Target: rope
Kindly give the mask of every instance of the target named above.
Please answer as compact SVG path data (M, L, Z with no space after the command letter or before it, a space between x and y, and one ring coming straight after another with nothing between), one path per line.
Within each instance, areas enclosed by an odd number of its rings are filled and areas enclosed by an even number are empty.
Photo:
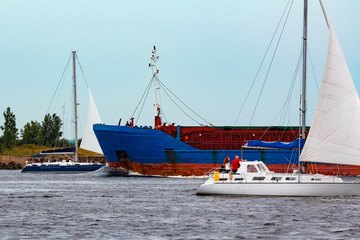
M63 81L65 74L66 74L70 64L69 65L71 58L71 53L68 59L64 69L62 73L58 83L55 91L52 98L50 103L46 112L46 116L48 114L55 98L59 90L60 84L62 87L61 83L63 83ZM51 147L55 145L55 139L50 145L49 147ZM50 131L46 131L44 138L45 137L46 137L49 132ZM44 145L44 139L42 142L42 145ZM58 96L59 98L60 94L60 92ZM55 100L58 101L58 100L59 99ZM52 116L51 114L50 116Z
M298 73L300 68L300 64L302 59L302 51L301 49L299 56L295 70L289 89L287 97L285 102L280 110L276 116L280 115L280 122L282 118L284 123L285 120L285 116L288 111L289 113L289 107L292 94L295 84ZM280 138L281 139L284 134L286 130L286 127L282 132ZM261 138L264 136L268 129L267 129L261 137Z
M195 122L200 125L203 126L203 124L201 124L201 123L197 121L184 111L172 98L164 88L164 91L166 94L170 99L179 109L181 111L187 116ZM172 93L162 82L158 80L161 86L164 87ZM174 94L173 95L177 98ZM180 101L182 100L177 99Z
M140 110L136 121L135 123L136 125L138 121L142 112L144 105L146 101L145 100L147 97L150 90L150 87L152 82L154 78L152 78L150 82L150 84L147 89L146 96L144 100Z
M316 76L314 68L312 61L312 58L311 57L309 48L307 46L307 52L309 56L309 58L311 65L312 70L314 78L315 84L317 88L318 93L320 92L317 79Z
M152 77L143 94L133 113L131 116L131 118L133 118L138 108L141 103L143 98L144 98L146 92L148 92L153 80L153 77Z
M235 125L236 125L238 121L246 103L251 92L262 67L274 40L283 19L288 8L288 13L279 39L278 42L277 46L278 46L280 39L288 18L294 0L289 0L286 5L283 12L277 25L264 55L262 59L259 67L257 71L250 87L247 93L244 101L236 118L234 126ZM223 157L223 154L226 149L226 146L225 148L220 155L219 160ZM229 140L233 132L233 129L232 129L229 136L227 141ZM249 130L244 134L247 135L248 131ZM290 7L289 8L290 1L291 3ZM269 68L270 69L271 68L271 64ZM250 122L249 126L251 124L251 120ZM254 113L256 109L257 108L255 108ZM276 48L275 51L276 53ZM263 86L264 88L264 83Z
M166 117L163 111L162 110L161 108L160 111L161 114L164 118L166 122L169 122Z
M187 105L180 99L168 88L167 88L165 84L158 79L157 79L158 81L164 89L164 92L167 93L165 90L165 89L167 90L179 101L187 108L197 116L203 120L204 121L211 126L213 126L213 125L198 114ZM203 125L199 123L192 118L187 114L172 100L168 94L167 94L169 97L179 109L183 112L190 118L199 124L201 125Z
M87 89L91 89L89 87L88 81L87 81L82 67L80 61L78 57L78 55L76 52L75 57L76 55L76 59L79 65L82 75L86 85ZM78 128L82 136L83 133L82 131L84 128L82 126L81 119L82 118L78 117L78 122L80 126L79 128Z
M285 115L286 113L284 109L289 109L289 106L292 94L295 85L296 77L298 76L299 68L300 70L300 65L302 58L302 49L301 52L300 52L296 67L292 80L288 93L286 100L283 106L283 111L280 118L285 118Z
M57 86L54 94L48 108L46 113L49 113L50 108L55 97L61 82L62 82L64 76L67 71L71 57L71 55L70 55L67 62L63 72L60 78L59 82Z
M89 87L88 83L85 77L85 74L84 73L81 65L77 54L75 54L76 58L80 68L82 74L86 85L87 87L88 89Z
M300 67L302 52L301 50L299 56L297 63L293 77L289 88L287 97L284 103L276 115L274 119L275 119L280 115L279 120L284 119L283 121L285 121L285 116L286 112L288 112L289 107L292 94L298 73ZM268 131L269 128L269 126L260 138L261 139L263 138L267 131ZM281 139L286 130L286 127L282 132L280 139Z
M289 0L284 10L276 28L272 37L269 43L266 51L263 57L259 67L257 71L250 87L247 93L244 101L238 114L234 125L236 125L240 116L247 101L251 91L254 85L266 58L267 55L269 51L273 41L275 37L281 22L285 14L286 10L288 7L290 0Z
M274 53L272 57L263 83L257 100L255 106L255 108L251 117L249 125L251 125L251 123L255 114L260 98L260 97L262 93L268 78L269 73L273 62L281 39L288 19L293 2L292 0L291 6L290 4L289 10L286 17L284 24L280 33L280 35L274 51Z

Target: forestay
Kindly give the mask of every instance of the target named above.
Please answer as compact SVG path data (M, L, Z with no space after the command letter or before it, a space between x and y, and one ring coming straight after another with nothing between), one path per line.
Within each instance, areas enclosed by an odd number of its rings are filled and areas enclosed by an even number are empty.
M324 10L325 18L327 19L330 35L328 53L326 67L322 84L321 90L310 131L300 157L300 161L354 165L360 165L360 100L345 59L334 30L329 18Z

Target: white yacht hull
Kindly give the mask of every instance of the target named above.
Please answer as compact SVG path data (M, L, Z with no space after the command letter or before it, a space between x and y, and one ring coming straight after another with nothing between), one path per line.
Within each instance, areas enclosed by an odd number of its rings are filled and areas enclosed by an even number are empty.
M233 195L256 196L325 196L339 196L360 195L360 184L354 183L236 183L214 182L211 183L205 183L198 189L197 194L200 195Z

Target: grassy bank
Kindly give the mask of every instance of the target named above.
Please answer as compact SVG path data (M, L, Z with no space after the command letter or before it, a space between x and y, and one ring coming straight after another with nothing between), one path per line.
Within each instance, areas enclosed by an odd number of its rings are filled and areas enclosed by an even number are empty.
M3 149L0 155L17 156L27 156L40 154L42 151L46 150L57 149L55 148L50 148L46 146L42 146L31 144L28 144L24 145L18 146L12 149ZM79 155L96 156L102 156L102 154L100 154L89 151L83 149L79 149Z
M46 150L47 150L47 147L45 146L40 146L32 144L25 144L27 145L18 146L12 149L3 149L3 152L2 150L1 155L18 156L25 156L39 154L41 151Z
M47 150L56 149L54 148L50 148L45 146L41 146L30 144L26 145L18 146L13 149L2 149L2 152L0 154L0 169L22 169L25 165L25 161L30 158L31 155L39 155L42 151ZM105 159L103 155L89 151L81 149L79 149L79 162L97 162L106 163ZM45 159L51 159L58 160L67 159L66 155L50 155Z

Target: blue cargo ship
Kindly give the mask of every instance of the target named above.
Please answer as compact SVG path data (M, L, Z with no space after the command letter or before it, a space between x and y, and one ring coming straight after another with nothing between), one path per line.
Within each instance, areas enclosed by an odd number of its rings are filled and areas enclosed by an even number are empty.
M180 140L183 139L190 139L189 134L180 134L181 126L175 127L180 131L176 133L177 137L172 136L159 129L154 129L146 127L139 128L139 127L107 125L94 125L94 131L107 161L110 166L117 169L121 169L126 172L131 171L146 175L175 176L200 176L206 173L208 170L221 165L225 157L228 156L232 159L237 155L249 161L260 160L267 164L270 169L283 172L289 169L289 163L296 165L299 151L295 149L224 149L198 149ZM214 128L216 134L223 132L219 128ZM237 128L236 130L243 132L250 129ZM203 136L209 127L203 127ZM265 127L259 127L256 131L268 129ZM196 128L199 133L198 127L190 127L190 129ZM208 142L204 145L209 146ZM192 142L195 145L200 144ZM232 133L236 136L238 134Z

